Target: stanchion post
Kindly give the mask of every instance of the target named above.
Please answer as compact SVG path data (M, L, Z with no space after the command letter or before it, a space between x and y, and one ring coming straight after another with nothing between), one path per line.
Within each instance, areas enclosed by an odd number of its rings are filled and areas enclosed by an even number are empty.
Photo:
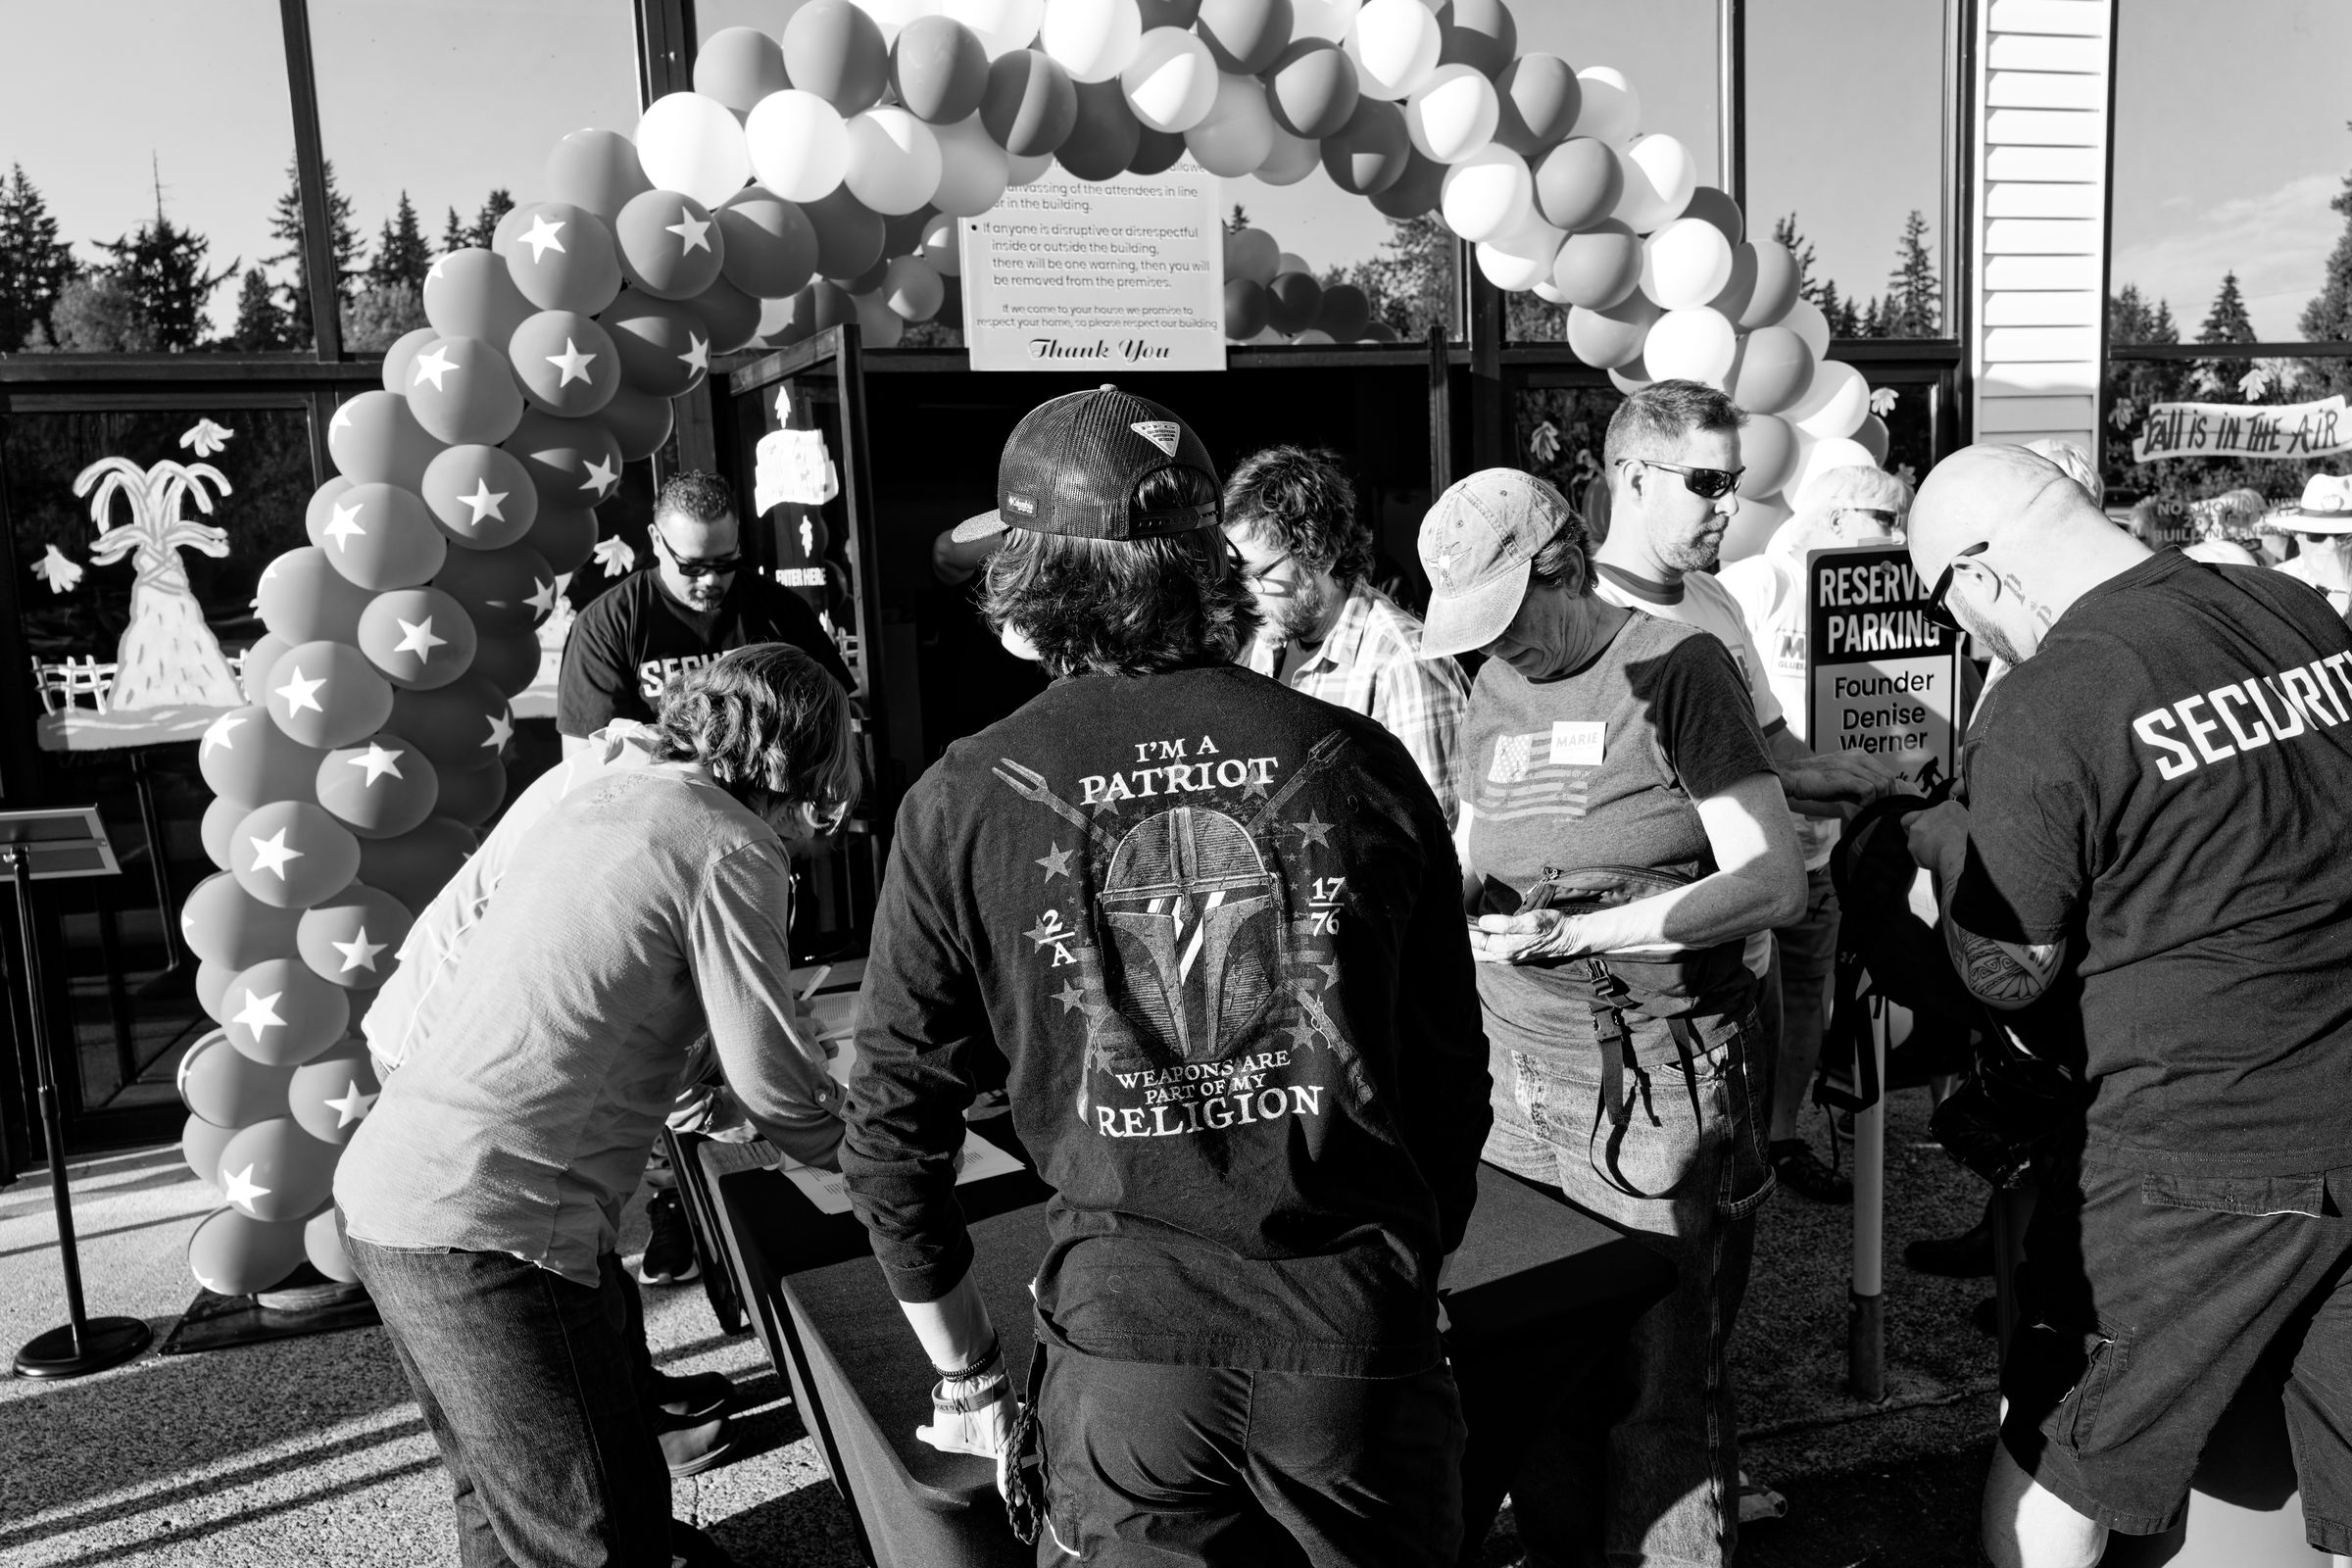
M1883 1002L1873 998L1870 1043L1877 1068L1875 1079L1882 1087L1878 1099L1854 1115L1853 1239L1847 1336L1848 1390L1857 1397L1875 1403L1885 1398L1884 1298L1883 1294L1886 1094L1885 1073L1886 1020Z

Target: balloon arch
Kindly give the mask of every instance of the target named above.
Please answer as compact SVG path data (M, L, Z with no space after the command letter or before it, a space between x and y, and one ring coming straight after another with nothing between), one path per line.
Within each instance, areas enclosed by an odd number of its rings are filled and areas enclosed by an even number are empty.
M540 666L535 627L598 542L596 506L670 434L673 400L706 379L712 356L858 321L877 347L951 303L958 270L957 225L1055 165L1085 181L1164 171L1187 153L1211 173L1289 185L1316 169L1394 219L1436 213L1495 285L1565 306L1567 343L1623 389L1677 376L1722 386L1749 413L1742 493L1769 516L1812 470L1884 459L1886 441L1859 373L1826 357L1830 334L1784 246L1749 239L1732 199L1697 183L1691 153L1671 134L1642 132L1640 95L1620 73L1519 50L1503 0L803 0L778 35L730 27L703 43L689 90L655 101L629 135L582 129L551 150L544 199L507 214L489 247L441 255L422 288L427 321L386 355L383 385L340 406L327 436L336 470L309 505L309 543L268 567L257 600L268 633L246 657L247 700L203 738L207 851L223 869L191 894L182 915L205 1007L220 1025L182 1060L188 1162L226 1199L190 1241L198 1282L226 1296L270 1289L302 1262L349 1280L328 1202L334 1162L380 1087L357 1026L409 928L503 801L510 704ZM1381 336L1359 290L1322 288L1262 230L1226 236L1228 332L1350 342Z

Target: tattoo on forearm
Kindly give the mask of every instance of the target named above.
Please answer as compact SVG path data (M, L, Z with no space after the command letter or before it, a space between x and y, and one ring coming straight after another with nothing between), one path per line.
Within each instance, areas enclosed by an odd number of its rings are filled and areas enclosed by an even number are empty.
M2046 990L2057 969L2063 953L2062 945L2052 944L2018 947L1979 937L1946 921L1947 945L1967 989L1981 1000L1996 1006L2021 1006L2034 1001Z

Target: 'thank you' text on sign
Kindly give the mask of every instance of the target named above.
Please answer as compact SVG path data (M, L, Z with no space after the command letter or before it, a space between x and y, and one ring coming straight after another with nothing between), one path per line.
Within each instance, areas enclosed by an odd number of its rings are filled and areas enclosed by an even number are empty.
M1089 183L1055 171L1028 185L1011 187L988 215L961 220L964 337L974 370L1224 369L1223 232L1217 217L1218 181L1187 158L1167 172Z
M2284 406L2180 403L2154 404L2132 449L2137 463L2186 457L2265 457L2294 459L2322 456L2352 450L2352 416L2341 394L2316 402Z
M1914 571L1903 547L1864 547L1811 552L1806 560L1808 736L1815 752L1856 751L1893 759L1924 785L1950 775L1954 765L1959 663L1958 636L1927 614L1929 588Z

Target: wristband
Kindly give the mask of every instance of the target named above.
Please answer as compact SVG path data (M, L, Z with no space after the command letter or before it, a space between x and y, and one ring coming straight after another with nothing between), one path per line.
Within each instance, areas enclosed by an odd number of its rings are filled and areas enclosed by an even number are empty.
M986 1408L998 1401L1007 1383L1000 1340L992 1340L988 1349L975 1361L960 1371L951 1372L935 1367L940 1376L931 1396L937 1409L961 1413L972 1413Z

